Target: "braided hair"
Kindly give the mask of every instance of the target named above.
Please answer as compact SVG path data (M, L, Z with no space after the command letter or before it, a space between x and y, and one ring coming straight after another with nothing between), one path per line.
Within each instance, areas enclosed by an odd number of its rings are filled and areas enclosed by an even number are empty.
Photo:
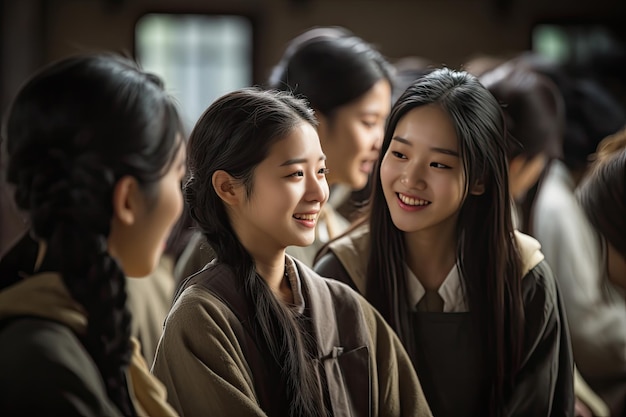
M131 357L130 332L130 313L126 307L125 276L118 263L107 251L107 242L114 214L112 200L115 183L124 176L134 176L149 198L155 198L157 182L167 171L175 156L182 126L174 103L164 90L161 80L140 70L131 60L112 54L91 54L69 57L51 64L40 71L23 86L14 100L8 117L6 131L8 154L7 180L15 186L15 199L18 206L28 214L32 235L47 243L47 268L59 272L70 294L85 310L88 320L86 333L78 336L98 367L110 398L125 415L136 415L126 388L125 372Z

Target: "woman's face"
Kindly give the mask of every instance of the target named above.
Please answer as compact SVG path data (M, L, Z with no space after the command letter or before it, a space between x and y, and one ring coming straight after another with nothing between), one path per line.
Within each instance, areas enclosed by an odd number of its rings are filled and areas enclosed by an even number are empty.
M395 129L389 146L382 161L380 171L380 180L393 223L397 228L406 233L427 233L440 239L453 237L458 214L465 198L465 178L463 161L460 157L458 136L451 119L446 112L436 105L426 105L410 110L400 119ZM473 195L483 192L478 188L470 190Z
M326 158L321 148L316 130L312 125L303 122L288 135L272 145L267 157L255 168L251 194L248 198L245 193L245 187L241 184L236 187L239 202L229 207L231 223L244 247L256 258L269 257L291 245L302 246L309 246L315 240L315 229L320 211L328 197L329 191L326 179Z
M183 201L181 183L186 171L185 147L183 143L179 148L176 156L168 171L157 183L155 193L148 196L135 186L130 186L128 193L128 209L132 208L132 223L114 218L109 239L109 252L117 259L126 275L133 277L143 277L149 275L157 265L166 245L167 240L174 225L182 213Z
M366 184L373 167L377 160L382 142L385 122L390 112L391 100L391 84L385 79L381 79L360 98L336 110L331 118L318 113L319 125L318 130L322 148L327 157L328 177L329 184L344 184L355 190L362 189Z

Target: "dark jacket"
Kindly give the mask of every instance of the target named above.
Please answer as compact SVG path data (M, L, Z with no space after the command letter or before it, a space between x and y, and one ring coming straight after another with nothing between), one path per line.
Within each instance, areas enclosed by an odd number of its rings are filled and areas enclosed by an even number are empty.
M516 237L521 251L525 276L521 279L526 322L521 371L516 375L514 385L502 400L503 416L527 416L540 417L573 416L574 395L573 384L573 359L564 311L555 280L540 251L540 244L530 237L516 232ZM488 379L484 372L486 359L483 354L483 344L473 326L469 313L425 313L415 312L412 318L412 328L416 351L410 353L434 416L470 416L487 415L486 405L489 392ZM315 265L315 271L322 275L343 281L364 294L367 286L365 282L369 233L366 227L362 227L333 243Z
M50 272L32 274L32 262L26 262L26 268L20 268L20 260L28 260L32 258L26 249L31 246L24 239L0 265L0 361L0 416L89 416L114 417L123 415L109 397L100 371L79 338L86 330L87 318L81 305L72 299L59 274ZM176 416L174 410L167 404L165 388L151 374L140 352L140 347L136 339L131 338L132 353L126 376L129 397L138 416Z

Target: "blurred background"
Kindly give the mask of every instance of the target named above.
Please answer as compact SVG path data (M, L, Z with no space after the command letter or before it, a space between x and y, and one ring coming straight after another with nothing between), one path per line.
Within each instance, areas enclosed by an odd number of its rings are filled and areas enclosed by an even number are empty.
M219 95L239 87L264 83L273 65L277 63L287 42L296 35L313 26L342 25L376 46L392 63L407 57L420 57L438 66L443 65L459 69L472 62L476 65L487 65L488 59L510 57L525 51L535 51L600 79L621 102L625 103L626 57L626 0L2 0L0 11L0 110L4 116L12 97L24 80L37 68L51 61L76 52L110 50L133 56L146 68L164 77L169 88L178 99L188 124L192 125L203 110Z

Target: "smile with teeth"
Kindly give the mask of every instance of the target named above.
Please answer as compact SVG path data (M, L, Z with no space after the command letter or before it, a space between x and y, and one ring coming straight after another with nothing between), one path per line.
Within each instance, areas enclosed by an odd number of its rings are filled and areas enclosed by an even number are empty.
M412 206L424 206L430 204L431 202L426 200L418 199L413 198L400 193L397 193L397 194L399 198L404 204Z
M317 216L317 214L294 214L293 217L300 220L304 220L311 221L316 220Z

